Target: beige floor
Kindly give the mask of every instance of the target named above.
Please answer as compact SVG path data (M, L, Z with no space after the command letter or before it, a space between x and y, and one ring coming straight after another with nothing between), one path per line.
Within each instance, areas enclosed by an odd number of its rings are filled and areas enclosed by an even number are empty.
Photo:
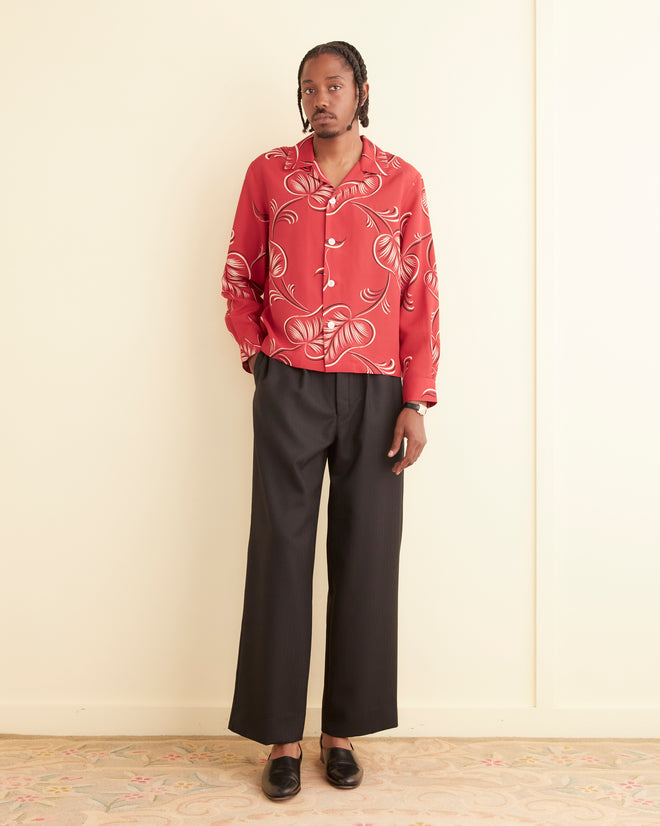
M143 826L297 823L301 826L486 826L520 824L623 826L660 826L660 740L578 740L466 738L356 738L352 741L365 770L365 780L357 790L337 790L325 781L316 739L303 742L302 792L290 801L271 803L260 791L260 776L269 749L237 737L94 738L0 737L0 824L44 824L48 826L127 826L134 823Z

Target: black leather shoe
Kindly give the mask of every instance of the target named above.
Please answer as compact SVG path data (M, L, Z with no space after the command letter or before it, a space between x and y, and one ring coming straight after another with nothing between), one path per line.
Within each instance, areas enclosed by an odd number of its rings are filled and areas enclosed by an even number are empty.
M264 769L262 777L262 788L265 794L269 799L278 801L288 799L296 795L301 790L300 775L300 766L302 758L302 749L299 744L300 752L300 757L284 756L270 760L270 754Z
M337 747L323 747L321 734L320 743L321 753L320 760L326 767L326 776L329 782L337 787L348 789L359 786L363 778L363 770L354 755L354 750L351 743L351 750Z

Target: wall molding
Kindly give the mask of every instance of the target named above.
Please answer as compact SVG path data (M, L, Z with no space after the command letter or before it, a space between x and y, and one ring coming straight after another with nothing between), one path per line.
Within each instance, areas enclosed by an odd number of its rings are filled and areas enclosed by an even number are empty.
M423 708L399 707L399 728L376 733L374 737L459 737L578 738L660 738L660 707L644 708L475 708ZM226 727L229 714L229 707L195 706L165 707L147 706L23 705L0 705L0 729L5 735L83 736L220 736L233 734ZM321 708L309 708L304 735L316 738L320 732Z

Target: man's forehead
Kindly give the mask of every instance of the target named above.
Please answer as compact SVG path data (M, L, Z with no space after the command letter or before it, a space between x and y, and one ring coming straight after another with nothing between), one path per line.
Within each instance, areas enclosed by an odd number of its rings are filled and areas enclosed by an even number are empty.
M328 75L324 78L327 80L338 79L342 79L349 75L351 73L347 73L345 74L340 74ZM304 79L300 82L305 83L309 83L313 82L312 80L308 78L309 79Z

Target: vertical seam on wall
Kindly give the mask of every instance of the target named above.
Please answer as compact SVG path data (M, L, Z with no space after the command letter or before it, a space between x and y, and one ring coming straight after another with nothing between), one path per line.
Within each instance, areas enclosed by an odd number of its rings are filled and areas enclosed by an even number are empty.
M555 705L555 599L554 550L554 405L555 401L553 363L554 338L553 251L554 236L553 119L553 36L554 0L535 0L535 315L535 466L536 630L535 706L547 710Z

